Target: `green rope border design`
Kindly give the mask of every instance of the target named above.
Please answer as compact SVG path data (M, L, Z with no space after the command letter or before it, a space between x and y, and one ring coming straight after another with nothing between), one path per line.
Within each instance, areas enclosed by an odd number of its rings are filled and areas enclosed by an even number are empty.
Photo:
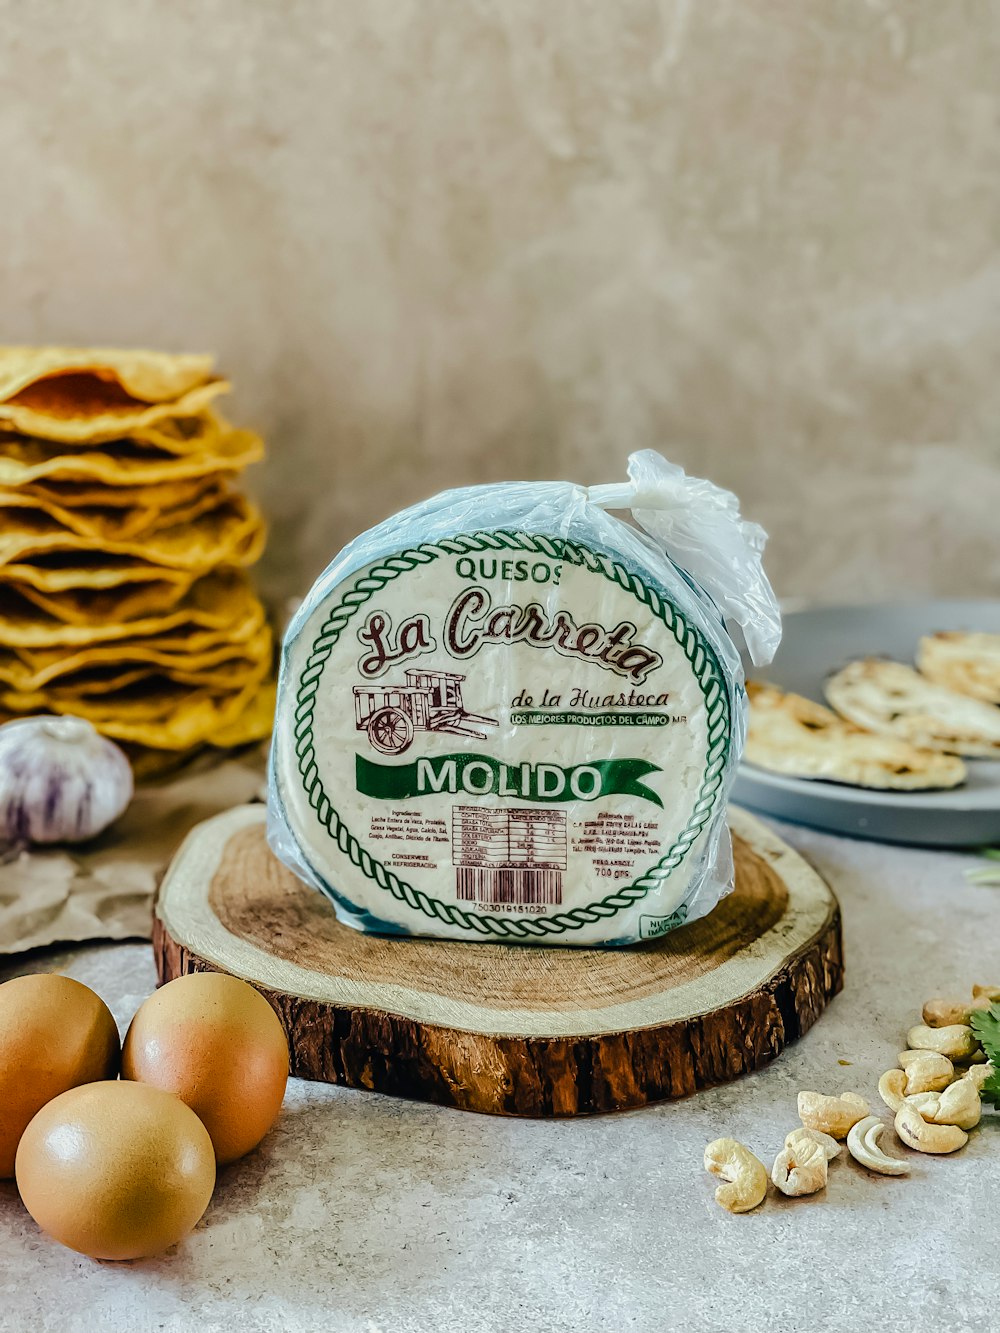
M339 849L361 872L406 905L446 924L501 938L527 939L565 933L617 914L662 884L685 856L709 819L721 784L729 747L730 727L729 701L718 659L676 608L624 566L605 555L560 538L499 530L491 533L460 534L434 544L426 543L387 557L356 581L331 611L314 643L297 688L294 732L299 771L310 806ZM666 855L651 870L628 886L590 905L553 916L512 919L475 913L441 902L398 877L362 847L341 820L321 783L315 755L312 726L319 679L336 642L356 611L379 590L404 573L442 556L507 549L537 552L598 572L648 606L672 633L695 671L708 708L706 764L702 784L688 823Z

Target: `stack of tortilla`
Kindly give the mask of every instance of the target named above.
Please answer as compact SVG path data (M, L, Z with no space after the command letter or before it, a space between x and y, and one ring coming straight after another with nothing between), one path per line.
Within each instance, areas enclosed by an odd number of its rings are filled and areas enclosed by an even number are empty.
M966 759L1000 758L1000 634L984 632L941 632L923 637L917 646L916 665L876 658L854 660L827 677L824 693L834 712L810 699L758 682L747 683L751 709L745 757L752 764L781 773L872 788L905 791L956 787L968 778Z
M104 734L126 745L141 768L155 769L208 745L235 746L267 735L273 715L273 642L264 609L245 572L263 551L264 525L259 511L233 483L264 452L258 435L233 428L218 411L216 401L230 386L214 373L211 357L87 349L0 347L0 718L39 713L68 713L90 719Z

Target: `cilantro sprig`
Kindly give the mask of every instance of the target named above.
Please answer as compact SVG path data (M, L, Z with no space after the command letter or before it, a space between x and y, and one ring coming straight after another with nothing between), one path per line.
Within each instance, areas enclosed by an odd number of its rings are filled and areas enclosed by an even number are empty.
M981 1093L983 1100L991 1102L994 1107L1000 1107L1000 1005L995 1003L985 1010L974 1010L971 1016L971 1025L987 1056L993 1067L993 1072L982 1087Z
M986 847L980 849L979 854L982 858L994 864L984 866L976 865L965 870L965 877L968 882L981 886L1000 886L1000 848Z

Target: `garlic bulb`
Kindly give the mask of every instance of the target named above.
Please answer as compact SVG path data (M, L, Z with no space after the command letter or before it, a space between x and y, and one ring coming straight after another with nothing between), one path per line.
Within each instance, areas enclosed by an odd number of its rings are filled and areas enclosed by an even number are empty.
M15 720L0 726L0 840L18 844L86 841L101 832L123 813L130 802L134 788L131 764L120 748L99 734L90 722L75 717L39 716Z

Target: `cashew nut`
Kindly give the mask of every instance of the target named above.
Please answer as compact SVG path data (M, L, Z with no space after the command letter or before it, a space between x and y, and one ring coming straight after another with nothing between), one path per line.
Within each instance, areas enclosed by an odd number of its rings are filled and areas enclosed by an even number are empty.
M719 1138L705 1148L704 1169L725 1182L716 1189L715 1201L732 1213L745 1213L758 1206L766 1195L768 1179L766 1168L744 1145L731 1138Z
M931 1050L910 1050L899 1053L899 1063L906 1073L906 1094L941 1091L954 1079L954 1065L947 1057Z
M800 1139L793 1145L785 1147L776 1157L772 1170L771 1179L777 1189L787 1196L795 1197L813 1194L826 1187L828 1175L828 1157L823 1144L814 1140Z
M940 1094L940 1109L937 1115L933 1117L936 1123L947 1123L956 1125L964 1130L970 1130L980 1123L982 1115L982 1102L979 1089L971 1079L962 1079L952 1084Z
M980 1122L982 1111L980 1095L973 1083L967 1079L960 1079L941 1092L920 1093L906 1099L910 1105L915 1106L924 1119L937 1124L954 1125L967 1131L973 1128Z
M844 1139L853 1125L869 1113L869 1107L865 1099L851 1091L838 1096L829 1096L813 1091L800 1091L797 1098L798 1113L804 1126L829 1134L836 1139Z
M831 1135L818 1130L800 1127L789 1132L785 1139L784 1146L788 1148L795 1148L803 1142L811 1142L819 1144L823 1149L828 1161L835 1159L842 1151L842 1146Z
M907 1073L901 1069L893 1069L885 1072L879 1080L878 1091L884 1103L893 1111L898 1111L904 1102L906 1094Z
M909 1048L934 1051L945 1056L954 1061L968 1061L981 1049L970 1026L966 1024L953 1024L936 1028L921 1024L913 1027L908 1031L907 1040Z
M962 1075L958 1076L957 1081L967 1081L972 1083L981 1094L984 1085L994 1072L994 1067L990 1061L982 1064L970 1065Z
M847 1142L848 1150L857 1161L871 1171L882 1174L898 1176L909 1174L910 1168L909 1163L901 1159L890 1157L882 1151L879 1141L885 1128L884 1124L877 1116L868 1116L853 1126L848 1135Z
M957 1126L936 1124L925 1120L916 1106L906 1102L897 1111L894 1123L897 1134L904 1143L920 1152L932 1154L945 1154L953 1152L964 1146L968 1140L968 1134Z
M979 1000L991 1003L1000 1001L1000 986L978 985L974 985L972 989L973 1001Z
M968 1025L972 1008L970 1004L959 999L941 998L933 998L926 1001L923 1007L922 1016L924 1023L933 1028L940 1028L953 1025Z

